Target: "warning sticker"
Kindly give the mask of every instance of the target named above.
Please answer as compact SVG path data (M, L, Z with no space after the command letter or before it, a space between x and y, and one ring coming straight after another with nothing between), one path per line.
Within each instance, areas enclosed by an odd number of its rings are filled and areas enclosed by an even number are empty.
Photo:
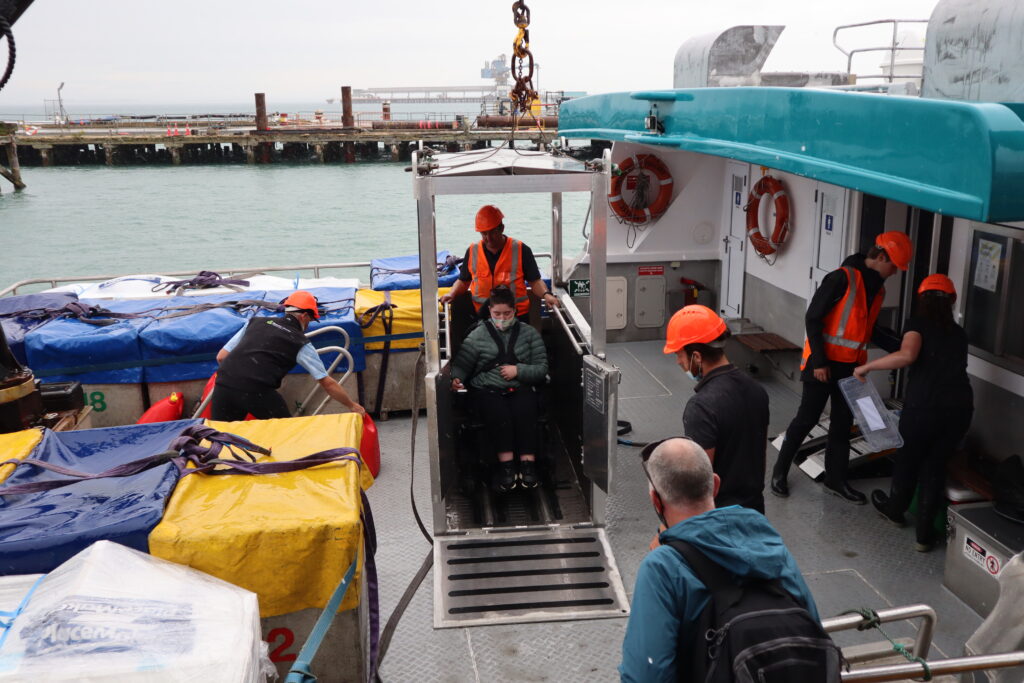
M638 267L638 275L642 276L659 275L664 275L664 265L642 265Z
M990 574L994 576L998 576L1000 569L1000 562L997 557L993 555L989 555L986 561L986 568Z
M965 537L965 542L963 552L966 557L979 566L988 570L987 564L988 554L984 547L983 547L969 537Z

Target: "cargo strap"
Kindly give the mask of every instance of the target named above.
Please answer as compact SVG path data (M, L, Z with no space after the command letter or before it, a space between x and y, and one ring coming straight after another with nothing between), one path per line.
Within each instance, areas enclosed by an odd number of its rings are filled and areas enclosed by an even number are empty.
M456 269L457 266L463 262L463 258L450 255L443 260L436 263L436 273L438 277L449 274ZM373 266L370 273L371 281L376 275L409 274L420 274L420 269L418 266L404 269L394 269L378 266Z
M236 435L218 431L204 425L189 425L171 443L168 451L119 465L99 473L86 473L32 458L7 460L0 465L10 464L16 468L30 466L63 475L66 479L27 482L0 487L0 495L20 495L50 490L87 480L130 476L169 463L174 465L182 477L193 473L216 474L270 474L297 471L319 465L343 461L361 462L358 450L351 448L330 449L289 461L271 461L257 462L253 453L269 455L271 451ZM226 447L231 459L218 457ZM202 444L203 439L210 443L207 447Z
M1 651L8 635L16 619L24 610L27 606L32 595L46 575L44 574L36 580L24 596L16 609L12 611L0 611L0 649Z
M146 314L162 309L159 305L147 310L137 313L119 313L111 311L100 306L91 305L76 301L72 301L59 308L44 308L28 309L21 311L14 311L0 315L0 317L19 317L31 320L39 320L46 321L67 318L73 318L85 323L98 326L106 326L115 324L123 320L153 317Z
M384 341L377 390L374 405L373 417L379 417L381 413L389 360L394 317L394 310L398 306L391 303L390 291L384 291L384 300L382 304L369 308L360 315L358 321L361 329L367 329L379 318L384 329Z
M168 295L178 295L190 289L204 289L225 287L237 292L243 291L249 284L249 280L224 278L214 271L199 271L197 276L190 279L163 282L155 285L150 290L154 292L161 292L166 291Z
M310 665L329 630L337 613L342 600L353 581L359 559L358 553L350 565L318 618L289 671L284 683L314 683L318 679L310 672ZM366 681L372 681L376 678L379 644L379 587L375 559L377 545L375 527L371 509L365 493L360 491L362 507L360 518L364 532L363 537L364 570L367 583L370 635L369 669Z

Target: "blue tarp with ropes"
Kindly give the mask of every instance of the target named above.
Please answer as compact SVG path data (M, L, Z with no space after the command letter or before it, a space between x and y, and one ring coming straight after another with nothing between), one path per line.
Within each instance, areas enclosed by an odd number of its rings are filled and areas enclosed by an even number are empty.
M144 377L146 382L164 382L207 379L217 370L216 354L233 335L253 316L268 314L255 308L238 311L231 308L217 308L187 315L152 320L138 332L142 360L151 361L181 357L183 362L145 366ZM263 291L246 291L240 293L200 296L179 296L158 300L164 309L157 315L174 314L174 307L186 307L204 304L215 304L246 299L269 300Z
M46 293L44 294L31 294L0 298L0 322L10 348L16 359L23 364L27 364L27 359L25 351L25 336L32 330L44 324L44 320L22 316L7 316L11 313L47 308L60 308L70 302L77 301L77 295L70 293Z
M375 259L371 260L371 289L379 291L420 289L419 255L403 256ZM455 264L453 256L448 250L437 252L436 258L438 287L447 287L453 285L458 278L460 273L459 266Z
M115 313L140 314L145 317L114 321L108 325L97 325L70 318L51 320L27 332L24 340L26 361L37 376L48 382L75 380L88 384L158 382L206 379L215 371L215 354L252 316L272 314L255 306L240 312L228 308L216 308L170 318L164 317L182 306L198 306L242 300L260 300L277 304L291 292L244 291L238 293L139 300L82 300L84 304L99 306ZM325 303L326 314L310 328L336 324L348 332L352 340L351 349L357 372L365 369L365 356L361 342L362 334L352 308L356 291L352 288L315 288L310 291ZM342 345L341 335L327 333L314 339L314 346ZM334 354L326 354L323 358L328 365ZM64 301L49 306L56 309Z
M138 339L139 332L153 320L148 317L114 321L108 325L96 325L69 318L52 320L28 333L25 339L27 361L35 375L49 382L78 380L83 383L141 383L144 379L141 349ZM148 311L154 315L163 302L159 300L82 300L86 304L100 306L115 313L140 314Z
M167 499L173 491L179 476L177 468L169 462L132 476L80 481L58 489L32 494L0 496L0 575L42 573L50 571L97 540L110 540L147 553L149 534L162 518ZM201 424L201 420L177 421L68 432L47 432L29 457L91 473L99 473L118 465L166 451L169 445L188 425ZM35 467L21 466L2 484L9 485L63 477Z

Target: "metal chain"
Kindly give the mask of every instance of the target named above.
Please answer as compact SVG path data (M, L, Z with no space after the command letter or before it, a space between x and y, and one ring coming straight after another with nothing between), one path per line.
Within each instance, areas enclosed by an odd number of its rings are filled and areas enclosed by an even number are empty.
M534 70L534 59L529 47L529 35L530 11L523 0L517 0L512 6L514 23L518 30L516 37L513 43L513 52L511 62L511 70L514 76L515 85L509 94L513 105L513 117L517 112L525 115L530 113L531 104L538 96L532 81Z

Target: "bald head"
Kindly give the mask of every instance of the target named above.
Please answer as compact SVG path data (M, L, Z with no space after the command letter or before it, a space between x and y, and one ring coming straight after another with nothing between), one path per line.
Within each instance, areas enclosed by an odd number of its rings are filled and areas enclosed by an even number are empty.
M681 438L672 438L663 442L654 449L647 463L647 468L659 495L665 504L679 506L691 506L706 503L713 503L714 491L714 474L709 456L696 442Z

